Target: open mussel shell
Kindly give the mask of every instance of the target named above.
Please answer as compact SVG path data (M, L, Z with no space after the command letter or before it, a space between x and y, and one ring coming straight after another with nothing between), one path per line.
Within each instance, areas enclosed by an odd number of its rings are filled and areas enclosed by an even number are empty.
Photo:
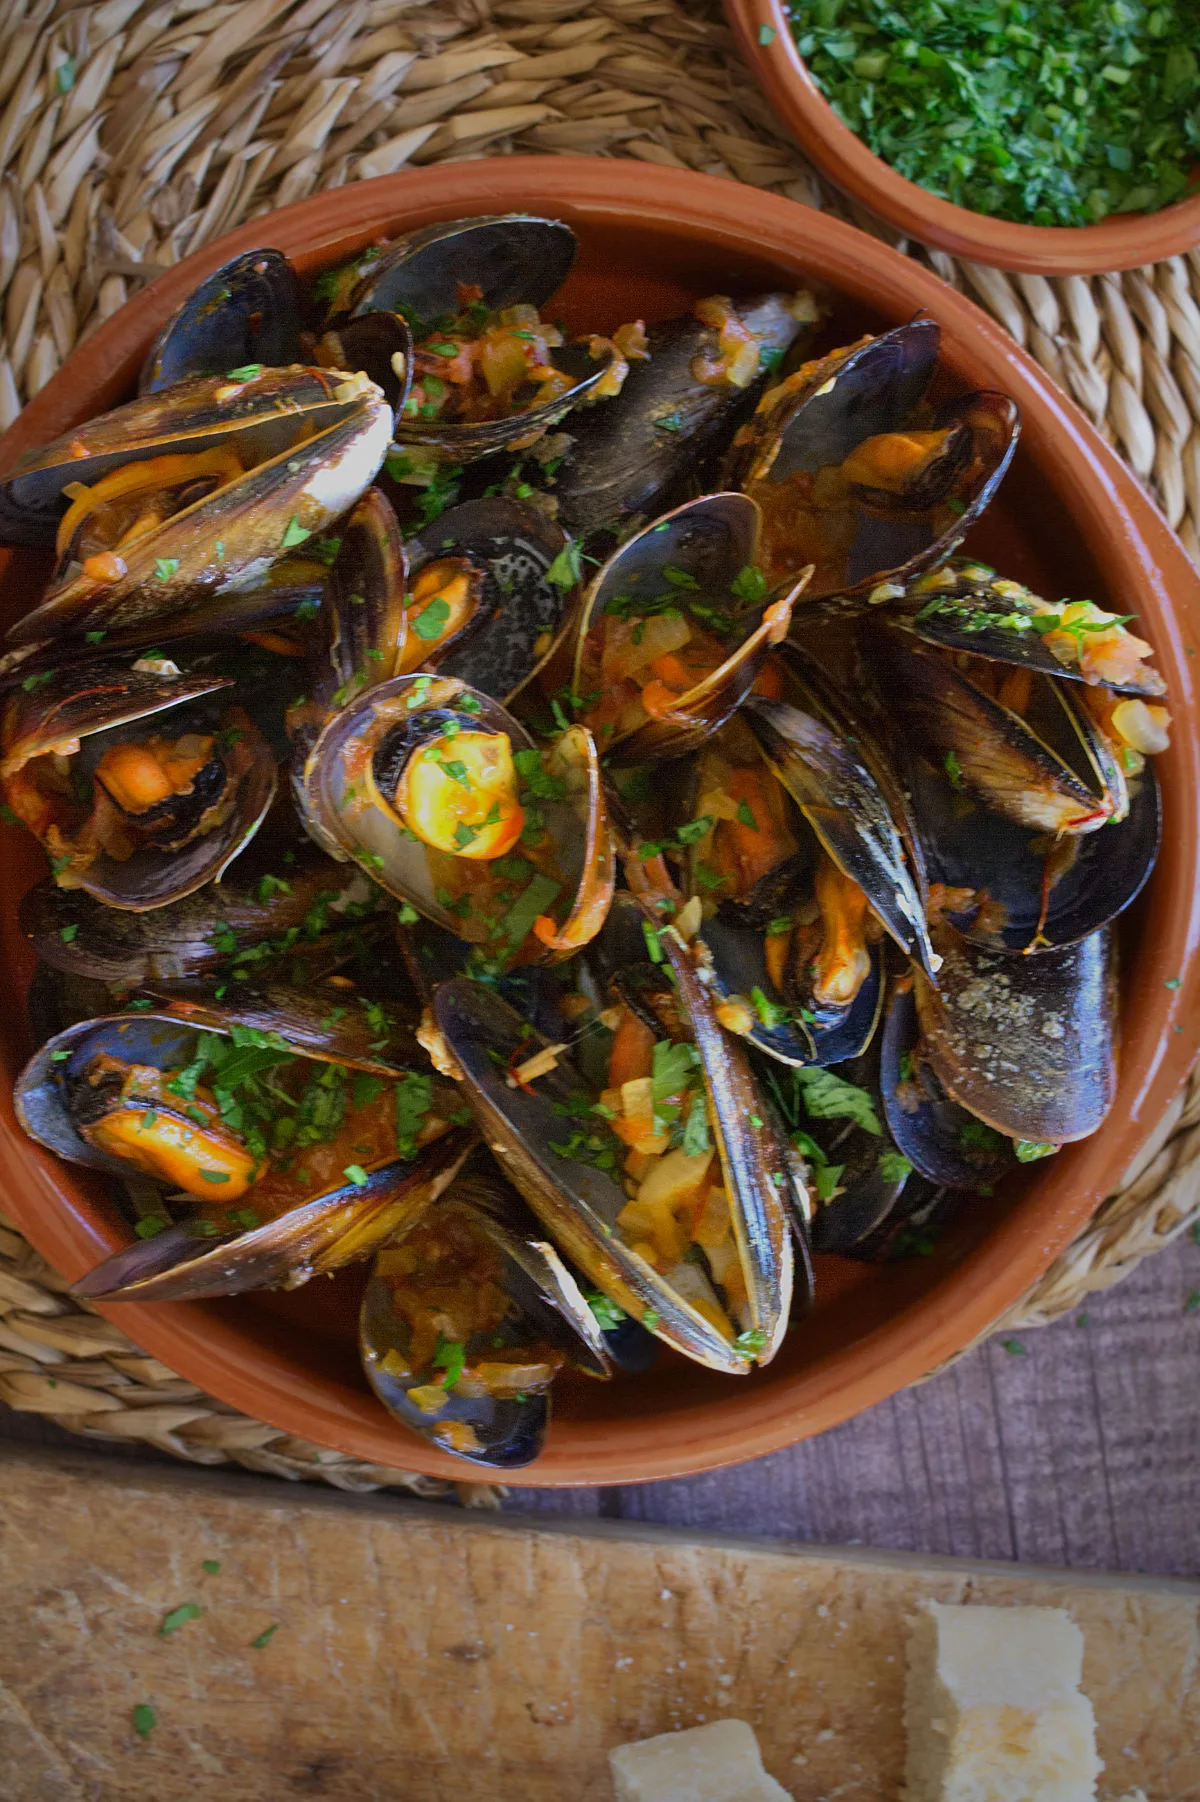
M501 915L473 907L470 883L490 866L430 847L408 829L391 799L412 754L453 725L459 732L507 738L516 757L536 751L534 739L502 706L458 681L414 674L396 678L341 708L304 758L295 786L301 817L325 847L359 862L375 881L450 933L515 957L535 929L534 954L556 958L577 950L603 923L615 880L615 861L595 746L581 726L568 729L545 753L553 769L550 794L535 801L554 870L537 869L515 849L520 867L514 874L509 857L502 880L510 885L513 899L495 902Z
M752 420L739 431L724 468L724 481L759 499L764 515L763 564L769 581L777 583L810 562L817 566L807 599L865 596L883 583L902 583L949 554L991 498L1012 457L1020 427L1016 406L1001 394L977 393L929 409L925 398L936 372L940 332L935 322L921 318L807 365L765 394ZM897 478L882 457L880 475L872 476L871 440L916 431L928 434L909 474Z
M802 575L786 593L764 602L740 600L733 587L742 573L756 563L760 524L757 506L741 494L719 493L688 502L626 542L599 572L582 605L573 686L581 700L583 720L590 724L619 688L636 679L626 665L649 643L642 623L669 608L705 627L718 614L726 652L721 663L658 712L629 727L609 718L595 728L602 756L617 765L684 756L695 750L739 708L752 688L770 649L786 635L793 605L805 583Z
M919 959L930 975L936 968L928 938L922 899L886 798L860 748L858 735L818 711L815 701L807 709L763 696L750 696L741 714L761 747L769 767L797 805L826 852L842 873L863 891L877 919L904 953Z
M84 659L31 673L9 697L3 713L0 780L16 775L31 759L52 753L74 754L83 738L132 724L231 685L227 677L205 673L184 673L160 661L138 665L134 658L91 655Z
M760 340L762 372L748 388L699 379L693 365L709 365L718 357L718 330L693 314L651 323L647 329L648 358L632 360L620 394L605 404L578 412L569 423L570 445L549 486L567 529L583 538L606 528L617 531L640 518L650 518L681 499L705 459L712 456L761 392L766 370L776 365L810 327L816 308L796 304L809 298L772 293L737 302L735 312L747 331Z
M71 560L63 565L47 597L8 630L12 643L28 643L100 629L113 641L147 635L186 614L192 631L221 627L228 595L237 614L245 591L262 587L274 565L349 509L374 479L391 440L392 414L377 389L363 379L315 369L263 370L242 381L202 376L135 400L26 459L0 485L0 530L9 536L10 519L26 522L17 542L54 542L66 485L92 488L118 467L161 457L195 457L204 493L128 544L112 560L122 573L102 580ZM240 461L243 473L214 478L205 475L204 453ZM172 462L172 493L186 480Z
M542 511L505 497L488 497L466 502L442 514L406 543L413 578L443 559L462 560L481 576L476 607L455 636L429 646L431 655L419 666L462 681L508 706L547 662L572 629L580 592L578 582L550 580L548 574L569 544L561 528Z
M1117 1000L1115 939L1108 928L1075 944L1030 956L986 949L969 942L944 923L933 931L934 946L943 958L936 991L917 973L915 990L924 1054L949 1095L984 1123L1010 1138L1057 1144L1086 1137L1101 1126L1115 1098Z
M23 895L19 909L20 927L40 959L55 969L122 988L149 983L211 982L240 959L257 973L265 966L310 971L341 962L382 895L354 866L331 861L308 839L299 839L284 862L277 844L265 844L261 832L225 873L223 879L163 907L139 913L111 909L81 890L62 890L48 877Z
M193 291L162 328L144 363L139 381L139 393L154 392L196 375L227 375L253 364L280 367L300 362L300 299L296 273L287 258L277 250L264 248L244 252L218 268Z
M368 265L348 296L347 307L356 316L381 311L402 314L418 343L441 321L462 312L461 289L478 289L483 304L492 312L526 303L540 308L564 282L577 252L574 232L560 222L520 214L457 220L429 226L390 243ZM555 401L498 419L460 423L422 420L400 410L396 424L397 441L461 463L534 438L580 403L608 372L613 352L596 357L586 344L567 344L550 351L551 360L573 385Z
M923 644L908 628L872 619L861 640L888 710L935 760L955 772L957 781L991 810L1027 829L1060 835L1092 832L1122 815L1128 804L1126 781L1110 747L1068 685L1031 671L1020 713L991 695L951 655Z
M508 1299L508 1311L501 1323L462 1342L468 1369L491 1362L498 1372L515 1359L514 1382L526 1347L534 1372L544 1377L547 1346L593 1376L606 1377L612 1367L596 1322L572 1275L515 1194L501 1181L473 1174L461 1176L427 1220L425 1235L436 1240L440 1232L471 1236L499 1260L498 1284ZM403 1424L464 1461L505 1469L529 1464L541 1451L551 1411L550 1385L535 1380L511 1393L489 1393L481 1382L445 1383L440 1401L436 1391L438 1372L410 1370L407 1360L413 1330L397 1311L387 1268L393 1245L378 1253L361 1304L359 1332L364 1371L377 1398ZM404 1288L420 1293L423 1272L418 1268L403 1275ZM431 1306L442 1305L437 1270L425 1280L432 1285Z
M405 319L392 312L378 310L365 312L353 318L342 318L324 332L314 346L314 360L324 366L361 372L380 388L394 414L400 415L413 382L412 334Z
M51 707L44 730L28 718L30 697L23 692L10 700L7 718L11 748L4 783L10 803L52 854L57 882L64 888L81 888L109 907L139 912L168 905L215 881L252 839L269 810L276 788L275 755L245 710L223 694L224 682L149 675L137 682L138 672L110 671L90 689L72 690L80 666L70 666L44 686ZM104 759L119 745L140 743L148 737L145 720L171 708L165 735L211 742L207 757L186 788L153 805L129 813L103 782ZM71 754L72 793L58 798L50 776L42 785L38 756L63 750ZM125 835L128 856L111 855L99 838L92 847L84 842L96 809L104 808L110 829Z
M840 1079L863 1091L860 1101L871 1109L865 1118L823 1111L815 1098L812 1107L800 1098L810 1078L774 1069L764 1070L764 1091L771 1106L793 1120L808 1118L807 1136L822 1148L826 1171L836 1184L828 1199L821 1199L820 1184L812 1180L805 1159L812 1157L811 1145L802 1150L789 1141L789 1157L804 1164L799 1183L793 1185L792 1208L794 1226L805 1234L816 1253L848 1255L894 1211L911 1175L908 1163L898 1155L887 1130L879 1090L879 1046L877 1037L862 1054L831 1071L829 1080Z
M942 768L919 756L905 759L929 879L950 891L944 910L961 933L980 945L1040 955L1044 947L1070 946L1117 919L1140 893L1154 868L1161 836L1161 797L1152 763L1129 782L1129 807L1126 816L1099 831L1054 842L1000 817L951 785Z
M923 1054L912 980L904 977L891 985L880 1043L879 1084L887 1125L897 1148L921 1175L939 1186L969 1190L996 1183L1018 1167L1011 1140L976 1119L949 1096Z
M443 985L434 998L434 1016L446 1046L461 1068L464 1091L491 1148L561 1249L616 1304L673 1347L708 1367L740 1375L753 1355L763 1364L774 1355L786 1326L793 1285L793 1259L783 1192L786 1179L781 1151L758 1105L758 1094L741 1046L722 1032L689 949L668 946L681 997L702 1060L737 1248L748 1294L747 1326L760 1348L752 1355L735 1346L649 1263L621 1242L614 1225L628 1198L610 1171L581 1163L553 1149L564 1133L562 1110L588 1088L567 1054L560 1053L555 1068L533 1085L509 1087L505 1072L511 1058L533 1054L544 1042L513 1009L480 985L463 980Z
M150 1300L199 1299L277 1285L292 1286L366 1255L403 1223L418 1217L451 1180L473 1143L468 1133L456 1127L421 1148L414 1160L396 1159L367 1174L365 1184L344 1181L263 1224L213 1235L192 1222L182 1222L107 1258L78 1285L78 1293L91 1297ZM87 1070L97 1056L110 1055L127 1064L166 1069L186 1065L197 1027L164 1009L83 1021L46 1042L19 1077L14 1099L20 1124L31 1137L63 1158L126 1179L132 1172L128 1163L92 1145L79 1133L79 1111ZM336 1034L327 1034L323 1061L343 1063ZM242 1017L231 1008L207 1029L228 1032ZM322 1055L297 1045L300 1055Z
M163 1015L196 1031L228 1032L230 1024L283 1041L295 1056L340 1066L386 1079L402 1079L411 1067L425 1064L415 1034L416 1021L407 1009L358 995L353 989L321 982L306 990L269 982L256 986L238 985L236 996L218 999L216 995L167 995L162 1006Z
M363 254L345 308L354 315L377 309L403 314L416 331L461 311L460 286L479 286L483 304L493 311L524 303L540 306L562 286L574 262L577 246L574 232L563 222L522 214L471 217L435 223L393 240L376 251Z
M966 558L958 558L913 582L899 603L908 615L911 628L922 640L946 649L1033 670L1051 678L1094 682L1076 662L1065 662L1055 655L1042 633L1029 623L1043 616L1046 604L1020 584ZM1156 697L1166 693L1166 683L1156 670L1143 666L1130 671L1126 680L1104 678L1104 685L1120 695Z

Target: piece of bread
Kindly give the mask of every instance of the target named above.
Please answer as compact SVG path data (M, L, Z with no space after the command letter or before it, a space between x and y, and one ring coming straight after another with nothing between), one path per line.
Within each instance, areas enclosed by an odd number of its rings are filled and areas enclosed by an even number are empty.
M743 1721L728 1719L624 1745L610 1751L609 1758L617 1802L792 1802L787 1792L764 1770L754 1730Z
M1101 1761L1097 1758L1093 1706L1080 1691L1084 1636L1063 1610L1050 1608L931 1605L918 1612L910 1639L906 1707L907 1743L906 1800L914 1802L1094 1802Z

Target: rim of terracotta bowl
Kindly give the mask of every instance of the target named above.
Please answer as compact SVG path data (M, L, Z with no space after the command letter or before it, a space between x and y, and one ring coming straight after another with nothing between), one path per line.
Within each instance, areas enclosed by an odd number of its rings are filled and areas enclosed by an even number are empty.
M913 238L961 257L1008 270L1054 275L1090 274L1129 269L1178 254L1200 245L1200 190L1155 213L1112 216L1094 225L1074 227L1035 226L994 218L939 198L893 169L842 122L815 82L798 51L781 0L724 0L725 12L744 55L780 120L817 167L836 185L875 214Z
M682 258L695 245L719 268L752 262L822 279L856 305L897 322L924 308L942 324L945 361L952 377L1009 391L1024 410L1023 455L1113 581L1148 616L1177 721L1172 748L1160 762L1166 819L1163 856L1148 895L1137 949L1145 990L1125 1021L1121 1087L1112 1119L1101 1133L1035 1168L1030 1185L958 1261L937 1258L903 1266L903 1307L878 1322L856 1320L850 1342L814 1350L811 1362L721 1386L719 1398L689 1392L669 1411L575 1418L561 1409L540 1461L504 1480L537 1486L606 1485L696 1474L772 1452L838 1423L928 1374L978 1336L1039 1277L1114 1187L1155 1126L1192 1063L1200 1014L1200 816L1200 733L1186 645L1200 643L1200 574L1133 478L1080 413L994 322L924 268L855 229L794 203L709 176L605 159L541 157L468 162L380 178L300 202L225 236L166 273L96 331L0 441L0 469L24 450L113 404L132 388L140 361L158 327L195 283L235 252L269 242L294 256L302 269L337 263L379 234L470 213L533 209L564 218L584 231L642 231ZM110 1305L102 1309L130 1338L191 1382L258 1419L358 1458L459 1480L488 1474L452 1460L391 1422L367 1391L289 1355L270 1335L240 1324L239 1303ZM65 1278L74 1281L120 1241L111 1211L88 1195L86 1181L26 1139L15 1124L8 1084L0 1084L0 1196L22 1231ZM14 986L32 962L8 907L1 917L0 963ZM0 1057L15 1063L17 1050L0 1021Z

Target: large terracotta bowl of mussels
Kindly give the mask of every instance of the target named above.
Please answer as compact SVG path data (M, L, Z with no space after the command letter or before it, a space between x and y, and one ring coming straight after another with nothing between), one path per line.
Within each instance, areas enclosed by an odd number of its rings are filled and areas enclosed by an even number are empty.
M1147 1140L1194 1055L1197 732L1188 658L1200 623L1197 572L1112 454L999 330L924 270L831 219L722 181L611 162L517 158L371 182L273 214L180 264L96 332L0 446L4 854L4 1207L75 1289L170 1367L261 1419L380 1464L562 1484L646 1479L717 1467L817 1432L926 1373L985 1329L1070 1240Z

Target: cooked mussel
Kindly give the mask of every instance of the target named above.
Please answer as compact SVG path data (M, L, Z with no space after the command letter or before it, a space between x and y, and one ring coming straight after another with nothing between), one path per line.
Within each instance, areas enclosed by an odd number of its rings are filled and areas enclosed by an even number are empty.
M1126 629L1132 616L1110 614L1089 600L1049 603L1023 585L967 558L956 558L908 583L901 601L918 636L944 648L1106 688L1126 698L1155 697L1165 694L1163 677L1146 663L1154 648ZM1136 721L1165 735L1167 723L1162 709L1132 707L1123 716L1136 731ZM1137 745L1142 751L1165 748L1165 744Z
M401 669L436 669L440 675L457 678L508 706L546 664L574 626L580 585L565 533L548 515L519 501L499 496L465 502L447 511L407 541L411 575L408 609L410 633Z
M896 736L896 752L913 798L912 814L939 905L976 940L1020 950L1072 943L1115 919L1139 894L1155 864L1161 828L1159 790L1152 766L1128 747L1118 750L1090 701L1095 692L1032 670L932 648L907 628L871 620L862 638L889 716L904 728Z
M624 996L619 1004L602 1099L563 1044L552 1047L496 995L467 979L444 984L434 997L433 1019L487 1141L560 1248L617 1306L682 1353L714 1369L737 1375L774 1356L786 1327L793 1286L793 1259L785 1205L786 1161L764 1112L742 1046L721 1030L703 976L703 949L687 945L672 928L651 928L678 989L662 978L657 996L644 989L636 1011ZM648 1026L642 1010L654 1001L656 1026Z
M702 936L710 953L722 1024L772 1057L793 1064L841 1062L863 1050L875 1028L883 990L879 941L883 929L861 885L833 857L749 729L745 710L703 748L697 763L695 818L680 830L686 841L685 884L703 908ZM886 894L893 913L899 890L893 885ZM852 815L834 833L855 831Z
M83 889L111 907L142 911L176 901L215 879L250 841L270 806L276 783L274 754L243 707L222 691L230 686L223 678L185 676L164 659L96 659L34 674L8 698L0 731L3 747L0 775L7 804L45 847L58 885ZM159 726L157 716L170 710L171 718Z
M147 983L213 982L224 973L237 980L279 968L309 980L317 969L333 969L356 950L360 934L372 926L383 896L354 866L331 861L308 838L291 836L282 848L263 831L226 871L221 880L160 908L140 913L113 910L79 889L63 890L50 877L27 891L20 905L20 926L41 960L55 969L127 989Z
M940 330L932 320L920 318L877 338L868 337L801 367L763 395L753 419L738 430L722 479L757 499L763 514L763 566L769 583L778 584L809 563L816 567L807 598L865 596L904 581L948 556L992 496L1012 457L1020 427L1017 406L999 393L979 392L934 406L926 399L937 369Z
M502 965L507 961L565 957L588 942L604 921L615 880L614 858L595 746L584 728L572 727L541 749L505 708L456 680L426 675L400 676L341 708L305 757L297 786L302 816L321 842L356 860L381 886Z
M186 618L192 632L221 627L239 616L245 593L264 586L273 567L347 511L373 480L391 439L392 415L378 390L364 378L317 369L287 368L196 378L136 399L22 460L0 486L0 530L13 541L56 544L60 559L47 596L9 629L9 640L20 644L104 630L107 644L143 641L160 627Z
M363 1050L358 1011L326 998L324 1027L300 1048L282 1032L245 1025L236 1006L199 1011L148 1010L83 1022L52 1038L27 1065L16 1086L17 1115L28 1135L66 1159L118 1176L148 1176L165 1186L161 1210L138 1224L138 1242L106 1259L79 1284L80 1294L151 1300L194 1299L277 1285L292 1286L371 1252L401 1223L416 1218L449 1183L471 1144L470 1134L450 1123L461 1107L455 1092L422 1071L418 1047L383 1028L382 1039L398 1048L389 1055ZM409 1070L396 1061L404 1041L412 1055ZM170 1223L177 1205L185 1216Z
M699 302L692 312L647 326L645 356L632 360L620 394L607 404L577 412L569 423L565 453L546 482L564 525L583 538L606 529L620 532L678 502L750 408L769 374L814 325L819 312L811 294L772 293L736 302L715 295Z
M1057 1144L1085 1137L1099 1128L1113 1103L1116 1083L1116 959L1113 932L1107 928L1067 947L1048 949L1033 957L974 945L944 921L932 931L934 946L943 959L936 990L917 972L915 988L923 1054L949 1095L977 1118L1007 1137L1036 1145Z
M612 1368L599 1327L573 1276L514 1191L498 1175L472 1168L459 1177L435 1209L376 1253L360 1311L360 1345L365 1373L377 1397L393 1415L439 1447L474 1463L512 1469L531 1462L541 1450L550 1414L550 1389L561 1368L574 1366L604 1378Z
M579 403L617 388L616 375L624 360L611 340L596 338L565 344L557 327L541 320L539 309L561 286L575 257L575 237L567 225L523 214L446 221L401 237L360 260L333 298L332 328L338 329L344 312L353 318L380 312L402 315L412 335L412 385L397 412L396 439L432 458L459 463L533 441Z
M593 732L604 759L620 765L684 755L698 748L747 698L771 647L783 639L809 572L800 572L785 593L769 596L758 567L759 515L755 504L740 494L712 494L685 504L626 542L599 572L586 597L581 614L574 675L574 696L580 719Z
M807 1168L802 1218L815 1252L856 1256L856 1248L880 1229L900 1204L913 1170L889 1133L880 1092L880 1055L878 1038L864 1052L835 1069L820 1067L781 1069L777 1065L764 1069L764 1088L779 1120L791 1123L786 1136L793 1155L803 1159Z
M879 1086L887 1125L897 1148L921 1175L937 1185L953 1189L973 1190L996 1183L1018 1167L1012 1142L950 1098L923 1051L912 978L906 974L891 984L880 1041Z
M278 250L263 248L244 252L219 267L192 292L162 328L143 365L139 382L140 393L156 392L194 376L239 376L250 366L279 368L300 362L300 303L297 277L289 260ZM340 367L357 368L359 364L349 363Z
M890 710L935 760L947 766L960 786L1016 825L1058 836L1090 833L1123 816L1128 805L1123 772L1109 744L1066 684L1027 670L944 652L924 644L909 629L872 619L862 638Z

